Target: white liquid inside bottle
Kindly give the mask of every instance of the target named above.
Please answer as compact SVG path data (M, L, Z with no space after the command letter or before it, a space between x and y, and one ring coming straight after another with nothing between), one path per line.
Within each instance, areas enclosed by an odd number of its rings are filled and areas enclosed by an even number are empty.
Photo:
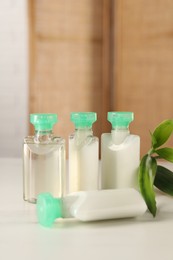
M98 167L99 167L98 153L99 145L98 138L93 135L92 128L92 124L96 119L96 113L72 113L72 120L75 124L76 129L74 134L69 137L69 172L67 180L68 180L67 187L67 193L70 193L78 191L87 190L98 190L98 181L99 177L98 175L99 171Z
M131 135L128 128L129 123L132 121L133 114L129 112L110 112L109 116L109 120L113 126L111 133L102 134L101 145L101 157L102 161L101 172L102 172L101 179L101 185L102 189L127 188L131 187L133 188L137 188L137 173L139 165L140 159L140 140L139 136L135 135Z

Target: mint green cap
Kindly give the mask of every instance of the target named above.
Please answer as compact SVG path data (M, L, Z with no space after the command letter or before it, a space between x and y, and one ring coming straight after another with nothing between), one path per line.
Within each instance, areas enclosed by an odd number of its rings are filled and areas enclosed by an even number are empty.
M127 128L132 121L134 120L134 113L132 112L108 112L108 116L107 117L108 121L112 124L112 128L122 127L123 128Z
M30 114L30 121L34 126L36 131L37 130L51 130L53 127L56 122L57 124L58 119L57 114Z
M38 195L37 200L37 215L39 223L43 226L47 227L51 227L54 222L56 218L58 218L62 217L61 206L61 200L53 197L50 193L42 193Z
M97 118L97 114L94 112L75 112L71 113L71 115L70 120L71 118L71 120L74 124L76 128L83 128L88 127L86 128L91 128L93 123L96 122Z

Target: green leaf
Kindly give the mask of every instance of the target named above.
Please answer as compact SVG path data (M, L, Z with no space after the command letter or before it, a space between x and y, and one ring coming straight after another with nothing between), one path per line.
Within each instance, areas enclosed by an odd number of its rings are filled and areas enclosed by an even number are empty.
M157 169L156 176L154 181L154 185L160 190L168 194L169 195L173 196L173 172L162 166L158 166Z
M155 150L156 153L162 158L168 161L173 162L173 148L163 148Z
M172 133L173 131L173 120L166 120L164 121L154 130L153 135L152 142L153 148L157 148L164 144L168 139Z
M152 147L154 147L157 143L157 141L155 137L151 132L150 130L150 134L152 143Z
M157 209L156 205L154 189L153 184L155 177L157 166L156 159L152 157L149 155L145 155L142 159L139 168L139 184L141 193L144 199L149 210L152 214L154 217L156 214Z

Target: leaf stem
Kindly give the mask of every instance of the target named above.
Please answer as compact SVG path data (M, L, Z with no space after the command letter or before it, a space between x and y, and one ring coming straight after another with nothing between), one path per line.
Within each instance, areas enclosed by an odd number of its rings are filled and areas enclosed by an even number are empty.
M150 155L150 156L155 152L153 148L152 148L148 151L148 155Z

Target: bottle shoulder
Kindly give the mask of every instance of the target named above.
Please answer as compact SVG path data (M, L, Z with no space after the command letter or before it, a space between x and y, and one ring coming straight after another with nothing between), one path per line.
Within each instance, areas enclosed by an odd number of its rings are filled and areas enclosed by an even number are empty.
M73 133L69 135L69 139L79 138L78 139L84 138L88 138L89 137L95 139L100 139L98 137L92 134L78 134L75 132L73 132Z
M87 145L87 146L90 145L88 146L94 145L99 143L99 138L95 136L91 135L85 136L77 136L74 134L75 135L70 135L69 138L69 145L75 146L79 148L81 148Z
M112 136L111 133L104 133L106 134L102 134L101 138L102 146L113 146L111 145L118 147L123 146L121 145L125 146L124 145L126 146L138 144L139 146L140 142L140 136L132 134L130 134L126 136L123 136L125 137L119 135L115 136Z
M110 133L103 133L101 136L101 138L104 138L102 139L107 138L112 138L112 134ZM140 139L140 136L138 135L133 134L129 134L128 137L130 137L131 139L131 137L135 138Z
M53 136L52 142L54 143L63 144L61 145L65 144L65 139L61 137L57 136Z
M27 136L24 138L24 142L25 144L34 143L34 136Z
M39 144L43 145L52 144L58 145L56 144L61 145L65 145L65 139L61 137L57 136L52 136L52 137L50 141L45 143L46 142L41 143L43 142L36 142L34 136L28 136L24 138L24 144Z
M78 132L77 131L73 132L73 133L69 135L69 141L72 140L82 140L89 139L96 140L100 139L96 136L95 136L90 132Z

